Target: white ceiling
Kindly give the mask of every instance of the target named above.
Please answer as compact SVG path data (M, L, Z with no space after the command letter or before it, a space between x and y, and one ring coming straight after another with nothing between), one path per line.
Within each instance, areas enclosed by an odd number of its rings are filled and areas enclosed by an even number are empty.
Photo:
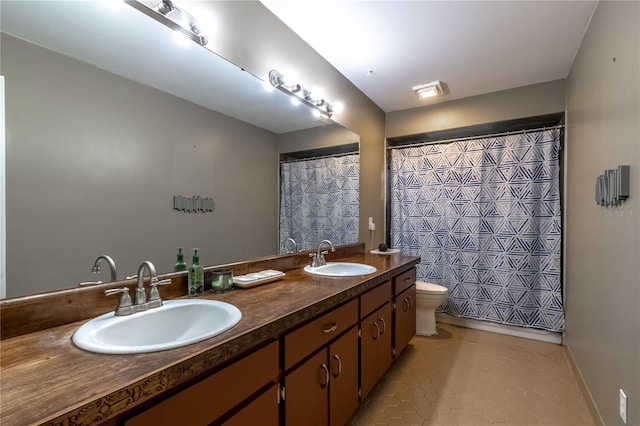
M263 4L364 93L386 112L406 109L554 80L566 78L597 1L416 1L260 0ZM412 91L412 86L434 80L442 80L449 89L445 96L420 102Z

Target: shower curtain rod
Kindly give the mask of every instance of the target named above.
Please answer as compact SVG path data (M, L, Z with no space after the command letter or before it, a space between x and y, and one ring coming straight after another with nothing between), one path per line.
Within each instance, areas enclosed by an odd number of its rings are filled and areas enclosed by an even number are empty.
M402 145L387 146L387 150L398 148L409 147L407 146L416 147L438 144L445 144L476 139L483 139L489 137L495 137L506 136L512 134L526 133L540 131L565 128L564 123L552 126L547 126L536 128L502 132L496 133L491 133L483 135L470 136L466 137L431 141L414 143L409 143Z
M331 154L316 156L302 158L287 160L288 159L282 160L280 160L280 163L292 163L305 161L321 159L328 158L335 158L350 155L359 154L358 150L351 152L347 152L341 153Z

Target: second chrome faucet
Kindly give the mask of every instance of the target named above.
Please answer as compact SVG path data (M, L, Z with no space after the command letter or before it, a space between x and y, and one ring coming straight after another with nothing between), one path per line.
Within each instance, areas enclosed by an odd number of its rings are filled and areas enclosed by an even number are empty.
M332 242L329 240L322 240L318 245L316 253L310 253L308 257L311 257L311 267L317 267L326 265L326 260L324 256L330 252L327 251L321 251L321 249L324 244L328 244L330 246L331 252L336 252Z

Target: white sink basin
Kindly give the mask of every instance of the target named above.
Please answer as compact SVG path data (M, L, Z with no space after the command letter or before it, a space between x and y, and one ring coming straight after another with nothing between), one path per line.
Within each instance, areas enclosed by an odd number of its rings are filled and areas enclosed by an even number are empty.
M327 262L327 264L323 266L317 267L305 266L304 271L317 275L326 276L342 277L366 275L376 272L376 268L366 264L346 262Z
M195 343L217 335L233 327L240 321L242 314L239 309L228 303L213 300L197 299L187 299L183 300L168 300L163 302L163 306L125 316L115 316L113 311L95 318L81 326L74 334L72 340L78 347L91 352L110 354L129 354L159 351L180 347Z

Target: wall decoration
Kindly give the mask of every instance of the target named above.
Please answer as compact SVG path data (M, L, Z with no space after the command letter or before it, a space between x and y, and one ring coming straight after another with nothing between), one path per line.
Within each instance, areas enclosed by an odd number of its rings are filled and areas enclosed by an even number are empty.
M595 189L596 199L596 203L601 206L615 206L620 204L629 197L629 172L630 166L626 165L620 165L615 169L606 170L603 174L597 177Z
M197 212L202 212L204 213L213 212L214 207L214 203L213 198L208 197L192 196L188 197L177 195L173 195L173 209L178 211L190 213Z

